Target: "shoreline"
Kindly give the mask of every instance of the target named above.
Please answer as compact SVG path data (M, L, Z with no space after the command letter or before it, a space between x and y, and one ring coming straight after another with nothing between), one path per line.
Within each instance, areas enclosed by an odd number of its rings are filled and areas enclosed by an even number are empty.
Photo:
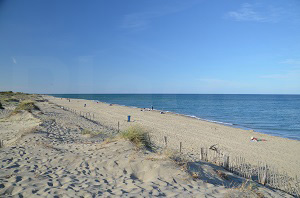
M153 109L152 111L154 111L163 112L186 117L191 118L202 121L211 123L220 124L220 125L234 128L251 131L258 133L272 136L286 139L291 140L299 141L300 143L300 138L295 137L295 138L288 137L284 137L279 134L277 135L278 134L263 132L268 130L256 129L254 129L249 127L238 125L240 124L233 123L229 123L221 121L213 120L208 119L199 117L195 115L184 114L175 112L173 111L157 109ZM121 104L114 103L110 103L98 100L90 99L76 98L68 98L70 99L86 100L89 101L97 102L97 101L101 103L108 104L116 105L124 107L139 109L151 109L146 107L129 106ZM58 98L60 98L69 99L64 97L59 97L53 96L54 94L52 95L42 94L40 95L50 96ZM235 95L244 95L242 94L232 94ZM248 94L243 94L246 95ZM252 94L255 95L257 94Z
M218 144L219 148L233 157L242 156L245 158L246 162L255 165L259 162L263 162L268 164L282 172L288 172L290 176L299 176L299 172L300 156L295 155L300 152L300 142L297 140L293 140L262 133L256 132L252 130L246 130L193 118L171 112L160 114L158 110L152 111L141 111L141 108L134 108L126 106L122 106L117 104L110 106L109 103L96 102L92 100L78 99L71 99L71 102L64 98L63 99L46 95L45 98L58 105L67 107L77 111L88 112L95 115L95 120L104 125L116 128L119 121L120 125L120 130L124 130L133 125L138 124L143 126L151 130L151 135L159 146L164 146L164 137L168 137L168 147L178 150L179 142L183 142L183 153L192 153L193 156L199 156L199 147L210 147L211 145ZM260 142L253 142L249 140L253 136L261 139L265 139L268 141ZM132 122L127 123L127 115L132 115ZM87 103L87 107L83 106Z
M245 143L240 144L236 134L241 134L241 130L173 113L162 114L158 111L142 111L138 108L114 105L79 99L69 100L40 95L34 100L37 107L27 111L23 110L11 115L7 114L0 121L0 129L1 139L12 140L11 144L0 145L0 156L3 169L0 173L0 196L39 197L63 197L67 196L76 197L95 197L99 196L112 197L175 197L180 196L191 197L195 196L222 197L232 196L237 197L259 196L264 195L268 197L291 197L299 191L292 190L296 180L286 175L285 181L291 185L287 190L278 177L275 183L269 182L276 178L271 175L281 173L269 171L266 186L257 178L256 167L251 167L251 173L244 170L245 161L237 164L232 156L230 148L233 144L233 155L237 148L247 156L247 152L251 146L263 148L261 155L272 148L267 149L269 142ZM148 140L154 150L140 149L132 141L119 133L137 124L143 127L138 131L149 133ZM281 153L276 157L267 159L268 164L277 163L276 159L284 158L289 163L280 163L286 171L292 174L297 166L298 156L286 156ZM216 152L211 153L206 150L206 158L199 157L197 150L190 150L201 146L201 150L217 141L222 146L221 155ZM288 149L293 149L294 141L288 141L273 137L270 141L280 143ZM256 189L247 187L248 179L247 173L252 174ZM164 137L168 137L168 145L159 146ZM220 133L232 135L229 145L226 137L222 137ZM228 159L228 167L221 163L224 158ZM126 122L127 115L132 115L132 122ZM179 140L182 147L182 152L177 152ZM275 154L280 151L280 147L274 147ZM120 131L116 129L116 123L120 124ZM21 135L20 139L15 139L13 135ZM228 153L223 152L228 145Z

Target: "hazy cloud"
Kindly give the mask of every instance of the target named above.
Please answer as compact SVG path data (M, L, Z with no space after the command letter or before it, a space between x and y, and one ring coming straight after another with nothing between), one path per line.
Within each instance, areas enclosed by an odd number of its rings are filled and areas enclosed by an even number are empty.
M133 28L136 29L142 29L146 28L146 27L152 19L159 17L165 14L157 12L143 12L141 13L134 13L125 15L121 26L122 28L129 29Z
M238 82L226 80L213 78L200 78L202 79L198 79L198 81L205 84L205 86L216 87L227 87L236 88L246 86L247 86L250 84Z
M289 70L291 71L287 71L281 74L273 74L263 75L259 77L261 78L277 79L300 79L300 70Z
M277 8L269 6L268 7L264 7L255 5L249 3L245 3L241 5L241 7L236 11L231 11L226 14L226 16L233 19L237 21L247 21L266 22L277 22L282 11L282 9Z
M187 2L181 3L175 5L162 7L155 10L146 11L142 12L132 13L125 15L123 19L122 18L121 28L128 29L142 30L147 28L152 21L157 18L167 15L182 11L200 2L198 1L191 1Z
M15 64L17 64L17 62L15 58L13 56L12 58L12 62Z
M287 59L281 62L283 64L297 65L300 65L300 60L298 59Z

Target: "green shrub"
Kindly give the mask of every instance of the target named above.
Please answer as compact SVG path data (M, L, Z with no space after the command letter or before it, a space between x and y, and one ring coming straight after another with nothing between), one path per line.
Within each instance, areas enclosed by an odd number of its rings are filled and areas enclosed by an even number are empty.
M27 100L28 101L24 101L19 104L14 111L15 112L17 112L23 110L31 112L33 110L40 110L35 104L33 101Z
M152 145L149 138L148 133L143 127L136 125L129 127L127 130L121 133L121 137L128 140L138 147L139 148L145 148L152 149Z
M3 108L1 101L0 103L0 109L4 109L4 106Z
M11 91L2 91L4 92L0 92L0 94L13 94L13 92Z
M15 98L5 98L4 101L9 103L12 102L19 102L19 100Z

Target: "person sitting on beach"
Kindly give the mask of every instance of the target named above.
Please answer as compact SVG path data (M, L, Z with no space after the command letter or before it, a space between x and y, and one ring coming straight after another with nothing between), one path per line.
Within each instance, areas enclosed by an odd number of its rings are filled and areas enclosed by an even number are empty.
M255 137L251 137L251 141L257 142L260 141L266 141L266 139L260 139Z

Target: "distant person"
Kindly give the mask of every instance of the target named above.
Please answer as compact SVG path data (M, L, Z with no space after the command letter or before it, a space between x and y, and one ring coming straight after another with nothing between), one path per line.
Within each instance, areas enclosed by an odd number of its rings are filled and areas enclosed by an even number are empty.
M86 104L84 104L84 107L86 107Z
M151 108L153 111L153 104Z
M70 98L69 101L70 103Z

